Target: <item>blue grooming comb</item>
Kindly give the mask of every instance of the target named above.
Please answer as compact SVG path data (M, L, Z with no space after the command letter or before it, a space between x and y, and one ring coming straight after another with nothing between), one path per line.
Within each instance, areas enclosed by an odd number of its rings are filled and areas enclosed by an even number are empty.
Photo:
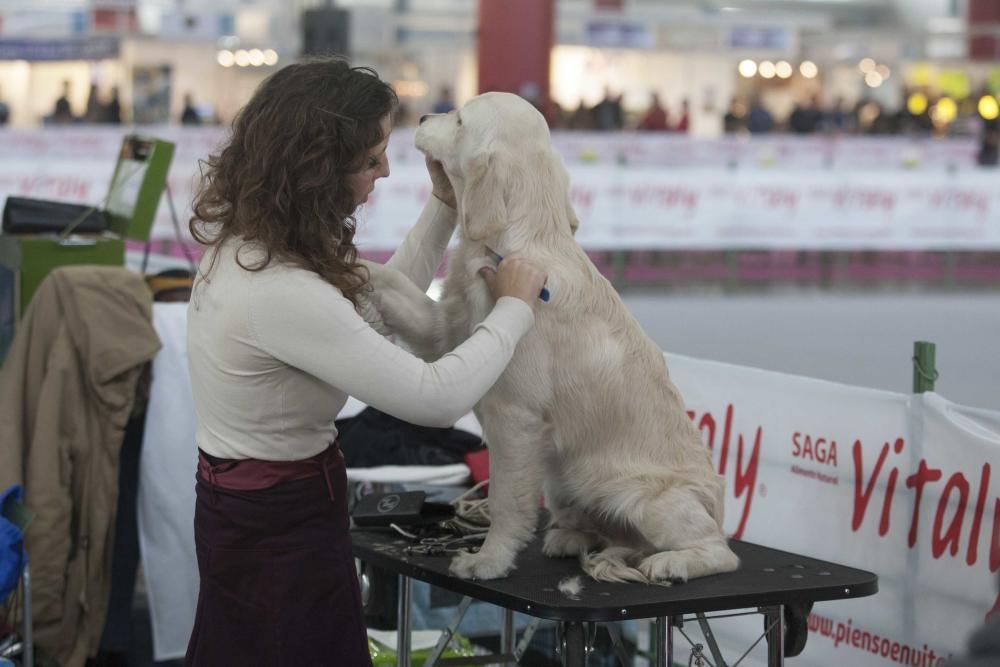
M504 258L498 253L487 246L484 246L487 254L495 260L499 264ZM540 300L544 302L549 302L550 294L546 287L543 287L539 295Z

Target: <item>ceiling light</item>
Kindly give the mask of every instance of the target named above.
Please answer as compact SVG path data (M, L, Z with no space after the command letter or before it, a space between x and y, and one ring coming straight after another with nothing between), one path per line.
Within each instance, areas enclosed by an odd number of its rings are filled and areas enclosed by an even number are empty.
M991 95L985 95L978 101L978 113L986 120L996 120L1000 115L1000 105L995 97Z
M911 95L907 101L907 109L912 115L919 116L923 114L927 110L928 104L928 99L923 93L918 92Z
M875 61L871 58L865 58L860 61L858 66L861 72L867 74L875 70L877 65Z
M242 67L247 67L250 63L249 54L245 49L241 49L236 51L234 56L236 65Z
M740 74L746 78L751 78L757 73L757 65L755 61L747 59L740 62L738 68Z
M218 64L224 67L232 67L235 62L235 58L233 52L228 50L220 50L217 54L217 60Z
M782 60L777 63L775 67L777 76L783 79L787 79L791 77L793 73L793 69L790 63L786 61Z
M935 105L931 111L931 116L932 120L937 127L941 127L946 125L953 121L957 115L957 105L955 101L948 97L944 97Z
M882 77L879 73L875 71L870 71L865 76L865 82L869 87L876 88L882 85L883 81Z
M806 60L801 63L799 69L802 76L808 79L812 79L818 76L818 67L814 62Z
M275 50L271 49L267 49L263 51L264 65L271 66L276 65L279 60L279 55Z
M263 52L259 49L255 48L250 50L248 54L248 59L251 66L257 67L263 65L264 61L264 56Z
M772 79L776 74L776 68L774 64L770 61L762 61L759 66L759 75L766 79Z

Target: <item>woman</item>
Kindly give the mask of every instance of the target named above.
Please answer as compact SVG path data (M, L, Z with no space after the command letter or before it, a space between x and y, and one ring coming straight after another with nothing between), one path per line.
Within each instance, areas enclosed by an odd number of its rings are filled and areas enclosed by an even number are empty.
M234 121L229 143L208 160L192 218L192 234L207 247L189 307L188 351L198 422L199 463L195 531L201 585L196 619L187 654L188 665L370 665L350 542L343 459L336 445L334 419L349 395L404 420L428 426L450 426L486 393L509 361L518 341L533 323L533 305L546 277L527 261L510 257L485 278L497 299L495 308L466 342L435 363L425 363L389 342L369 325L378 318L364 305L368 274L357 261L352 214L389 170L386 153L395 94L371 69L353 68L338 59L289 65L266 80ZM419 219L389 263L426 289L441 259L455 226L455 195L440 164L428 160L433 194Z

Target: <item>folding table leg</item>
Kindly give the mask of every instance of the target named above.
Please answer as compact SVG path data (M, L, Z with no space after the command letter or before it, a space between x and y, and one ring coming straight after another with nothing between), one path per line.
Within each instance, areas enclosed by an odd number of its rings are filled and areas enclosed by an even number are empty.
M410 578L404 575L399 575L399 589L397 631L397 667L410 667L411 627L411 601L412 583Z
M500 653L504 655L512 655L514 652L515 635L514 622L514 615L511 609L503 608L503 623L501 628L500 647ZM506 661L504 665L510 665Z
M726 667L726 663L718 646L717 642L706 617L704 613L697 613L696 617L705 640L713 657L714 663L717 667Z
M668 617L656 617L655 641L656 667L670 667L673 663L673 623L672 618Z
M456 614L451 622L442 633L434 650L429 654L424 663L424 667L433 667L444 652L457 631L458 628L473 600L470 596L464 596L460 604Z
M518 664L520 660L523 657L538 627L541 623L541 619L535 617L526 628L522 635L521 641L518 644L514 652L515 659Z
M586 633L583 623L566 621L560 623L562 630L562 655L564 667L585 667L587 659L586 644Z
M605 624L606 628L619 661L622 667L627 667L634 662L629 660L622 638L620 624L616 622L610 622Z
M780 605L765 608L765 627L767 635L768 653L768 667L782 667L784 663L783 658L783 646L784 642L783 623L783 607Z

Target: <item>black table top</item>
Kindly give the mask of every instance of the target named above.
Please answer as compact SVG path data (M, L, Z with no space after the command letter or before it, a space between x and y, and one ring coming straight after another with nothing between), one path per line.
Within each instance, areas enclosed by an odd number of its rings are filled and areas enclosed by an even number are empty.
M729 544L741 560L741 568L735 572L704 577L670 586L597 582L584 575L576 558L548 558L541 553L541 537L537 538L520 553L516 562L517 568L507 578L487 581L463 580L448 574L450 556L426 556L405 554L404 549L413 543L390 530L366 529L351 531L355 556L376 566L480 600L537 617L565 621L616 621L765 606L865 597L878 592L877 576L873 573L732 539ZM558 582L577 575L582 586L580 594L573 600L558 590Z

